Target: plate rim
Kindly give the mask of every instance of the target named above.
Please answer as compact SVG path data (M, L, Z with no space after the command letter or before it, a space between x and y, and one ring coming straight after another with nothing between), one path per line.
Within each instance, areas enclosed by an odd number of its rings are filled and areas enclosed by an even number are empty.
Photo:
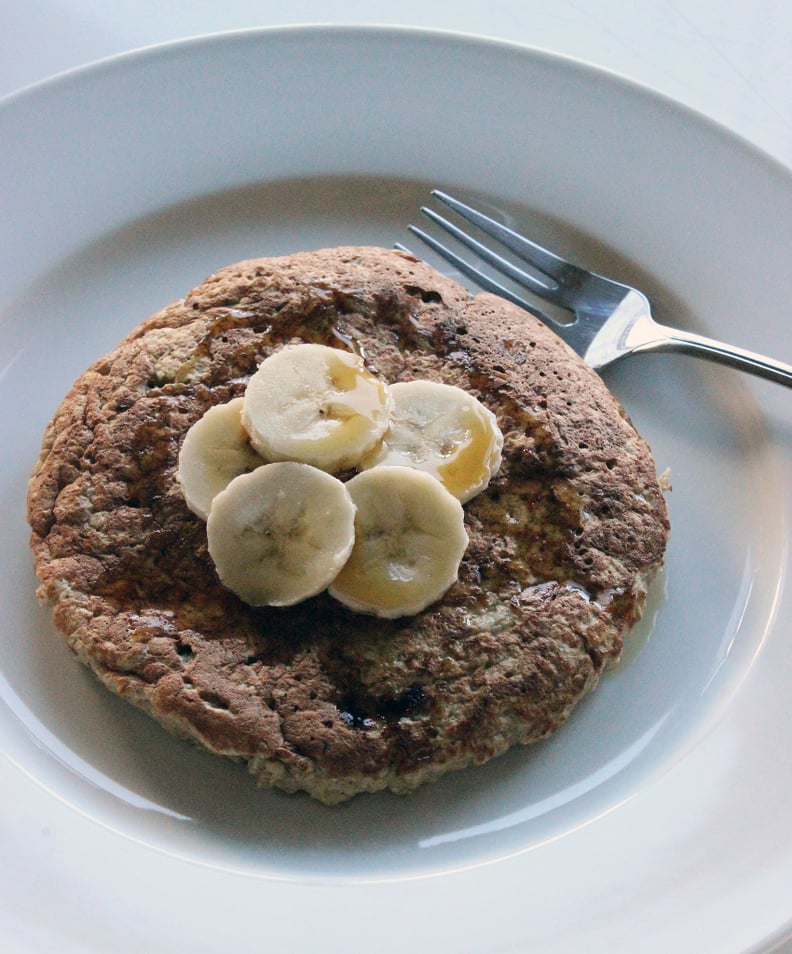
M623 72L586 58L523 41L511 40L496 35L438 27L428 27L374 21L341 23L317 21L243 27L187 35L146 44L91 60L83 64L58 71L0 96L0 117L7 106L15 107L17 102L93 78L107 71L126 68L131 64L207 47L274 38L320 36L373 37L407 41L419 39L456 45L494 49L526 56L595 77L609 80L639 96L646 97L691 119L740 146L787 177L792 175L792 167L754 143L742 134L702 111L679 100L650 84L638 80Z

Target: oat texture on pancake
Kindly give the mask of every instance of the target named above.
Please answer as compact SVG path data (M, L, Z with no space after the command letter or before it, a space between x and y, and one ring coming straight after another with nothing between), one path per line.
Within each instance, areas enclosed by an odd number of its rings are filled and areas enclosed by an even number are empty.
M352 246L243 262L218 271L186 296L150 317L78 378L49 425L29 484L28 507L40 599L51 605L55 623L77 656L103 683L174 732L220 755L244 762L260 784L289 792L304 791L328 804L382 788L405 794L445 773L483 763L517 743L532 743L557 730L621 651L624 637L643 610L649 580L663 560L668 532L667 511L651 452L600 378L537 319L497 297L470 292L404 252ZM207 549L206 524L187 507L176 476L180 447L189 428L211 407L240 397L260 363L287 344L320 343L361 355L369 369L389 383L428 379L466 389L494 413L503 435L502 464L486 489L463 505L468 543L455 581L440 599L417 614L391 620L353 611L323 592L290 607L250 607L222 585Z

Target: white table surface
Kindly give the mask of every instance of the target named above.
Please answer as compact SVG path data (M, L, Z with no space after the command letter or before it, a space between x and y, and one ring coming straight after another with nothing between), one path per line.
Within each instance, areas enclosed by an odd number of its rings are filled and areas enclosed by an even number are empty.
M265 0L27 0L22 3L0 3L0 96L97 59L173 39L231 29L300 23L383 24L448 29L520 42L578 58L613 71L667 95L722 124L792 168L792 5L786 0L603 0L369 0L337 0L332 5L311 0L292 0L288 5ZM65 809L31 784L29 801L21 815L32 827L40 830ZM10 768L0 759L0 782ZM792 942L776 950L792 953Z

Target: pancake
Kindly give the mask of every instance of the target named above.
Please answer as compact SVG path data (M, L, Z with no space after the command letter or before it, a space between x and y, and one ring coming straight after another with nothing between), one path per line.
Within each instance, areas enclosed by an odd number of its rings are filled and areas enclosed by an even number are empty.
M144 321L76 380L48 427L29 485L28 514L40 599L52 607L53 620L76 655L111 689L178 735L246 765L261 785L289 792L303 791L328 804L384 789L403 794L450 771L486 762L515 744L536 742L557 730L622 650L624 638L643 610L650 580L663 561L669 526L662 485L649 449L600 378L539 320L498 297L470 292L404 252L353 246L249 261L221 269L187 295ZM221 585L207 549L206 525L186 507L176 475L179 450L187 429L211 407L240 396L261 361L287 343L314 342L354 351L388 383L425 377L470 391L496 415L504 440L501 466L487 489L464 505L468 542L457 579L440 600L416 615L390 621L351 611L324 593L289 608L249 607Z

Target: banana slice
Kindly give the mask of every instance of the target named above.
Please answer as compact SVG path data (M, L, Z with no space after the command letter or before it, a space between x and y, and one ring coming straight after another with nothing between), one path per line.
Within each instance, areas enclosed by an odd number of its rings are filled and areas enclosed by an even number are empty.
M352 467L377 443L388 426L391 407L388 385L365 368L362 359L352 353L318 344L299 344L285 347L264 361L250 380L244 397L243 422L256 449L269 460L293 460L308 463L331 473Z
M214 497L239 475L253 470L264 462L251 446L248 435L241 422L242 398L237 398L225 404L210 408L187 432L179 454L177 476L187 505L196 514L206 521Z
M364 458L361 466L365 469L381 465L406 465L431 473L463 504L484 489L500 466L503 437L494 414L472 395L458 387L426 380L415 380L391 385L390 390L394 405L390 427L376 449Z
M355 545L348 560L328 589L331 595L353 610L388 618L415 614L439 598L457 578L459 565L468 543L461 503L431 475L410 467L388 466L364 471L347 482L346 487L357 510L355 521Z
M325 590L344 564L353 548L355 508L343 483L334 477L309 465L295 462L277 462L263 465L251 473L237 477L215 497L207 522L208 549L223 584L250 605L289 606Z

